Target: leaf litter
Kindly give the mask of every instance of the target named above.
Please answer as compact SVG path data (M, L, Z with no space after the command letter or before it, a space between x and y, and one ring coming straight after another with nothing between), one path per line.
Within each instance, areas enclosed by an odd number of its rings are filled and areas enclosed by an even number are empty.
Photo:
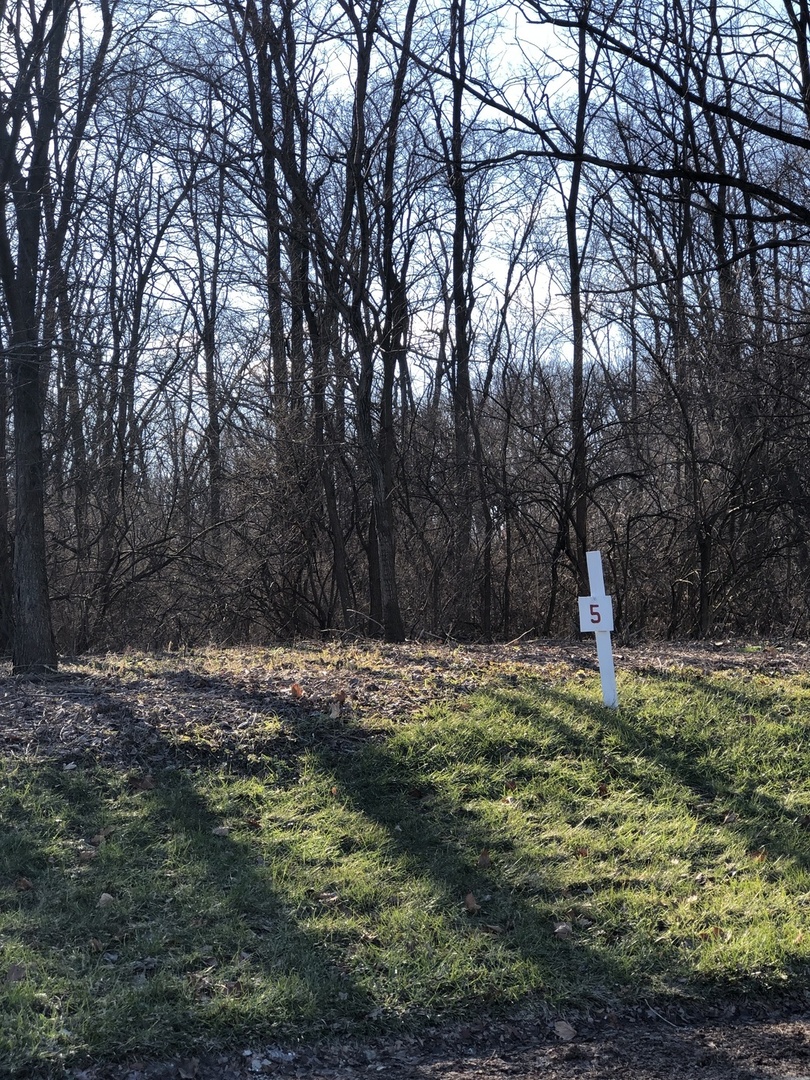
M264 755L293 764L307 737L344 747L376 735L375 722L405 722L417 710L494 686L513 686L520 680L564 681L579 671L595 674L597 667L591 643L522 642L517 645L468 645L352 643L245 650L204 649L190 654L114 656L64 662L58 676L36 680L14 678L9 662L0 662L0 753L10 759L51 760L68 772L93 762L125 768L132 793L152 791L159 769L226 762L233 771L256 772ZM742 643L715 643L711 645L648 646L616 652L617 666L637 672L685 669L707 672L730 670L776 674L810 670L810 649L798 646L747 653ZM301 719L313 720L309 733L302 732ZM508 793L517 790L515 780L504 782Z
M804 1017L780 1018L719 1007L700 1019L674 1013L668 1017L643 1007L563 1018L518 1016L497 1022L478 1018L413 1035L405 1034L362 1040L330 1039L306 1046L253 1046L240 1050L183 1055L178 1060L103 1064L68 1070L65 1080L246 1080L263 1075L285 1080L367 1080L371 1076L394 1077L398 1080L502 1080L507 1077L529 1080L683 1080L778 1080L805 1080L810 1074L810 1030Z

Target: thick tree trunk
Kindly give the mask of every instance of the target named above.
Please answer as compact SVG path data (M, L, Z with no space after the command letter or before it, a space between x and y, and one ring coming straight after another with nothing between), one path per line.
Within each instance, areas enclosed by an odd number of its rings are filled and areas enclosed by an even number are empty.
M19 73L14 106L18 111L9 130L3 129L0 177L6 189L1 193L4 212L0 217L0 276L11 327L9 370L11 383L15 454L15 527L13 572L14 672L20 674L42 673L57 668L57 656L52 632L48 591L44 511L44 475L42 433L43 402L42 353L38 304L44 272L41 238L44 192L49 180L51 143L57 119L63 48L71 0L54 0L49 30L45 14L32 23L32 36L27 48L31 64ZM23 110L30 110L30 145L24 146L20 138ZM11 258L12 241L5 210L13 205L17 260Z

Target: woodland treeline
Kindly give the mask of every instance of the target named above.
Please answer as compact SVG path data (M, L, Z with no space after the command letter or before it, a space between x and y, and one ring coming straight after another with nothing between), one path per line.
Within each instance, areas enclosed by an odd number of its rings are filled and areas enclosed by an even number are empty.
M621 635L810 634L807 464L810 453L810 5L809 0L570 0L215 0L179 5L144 0L0 0L0 643L22 671L56 666L57 652L340 633L503 639L574 632L577 594L586 591L585 550L601 548Z

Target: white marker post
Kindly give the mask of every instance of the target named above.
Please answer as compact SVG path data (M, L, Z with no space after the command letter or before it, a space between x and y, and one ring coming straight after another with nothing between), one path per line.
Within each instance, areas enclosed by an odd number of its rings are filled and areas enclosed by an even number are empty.
M618 700L611 640L611 633L614 628L612 598L605 593L601 554L597 551L586 552L590 591L592 595L578 598L580 618L580 630L584 633L593 632L595 636L604 704L614 708L618 707Z

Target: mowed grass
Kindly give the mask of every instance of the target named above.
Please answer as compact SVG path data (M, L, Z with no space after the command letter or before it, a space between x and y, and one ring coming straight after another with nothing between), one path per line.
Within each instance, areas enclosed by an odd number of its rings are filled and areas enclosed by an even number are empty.
M164 771L144 788L116 770L11 760L0 780L0 1057L13 1075L96 1059L192 1052L217 1043L236 1047L423 1026L451 1016L546 1008L588 1010L623 1002L696 998L804 987L810 950L810 678L684 673L620 678L621 709L603 708L597 678L527 679L393 720L301 716L294 760L265 757L247 776L220 765Z

